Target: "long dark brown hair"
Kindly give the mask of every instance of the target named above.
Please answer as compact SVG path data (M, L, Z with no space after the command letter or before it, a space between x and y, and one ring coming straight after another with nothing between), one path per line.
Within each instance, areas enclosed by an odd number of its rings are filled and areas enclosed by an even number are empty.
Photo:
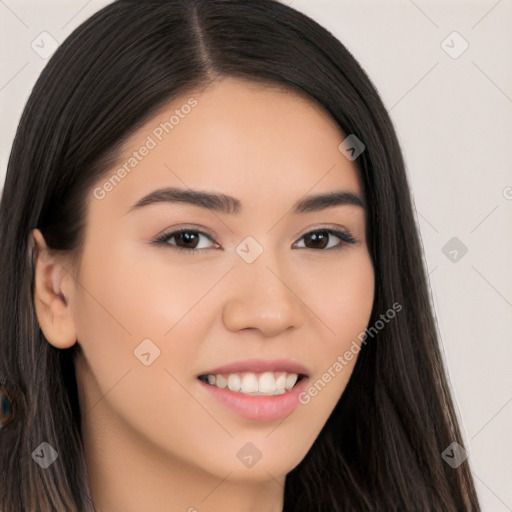
M396 301L404 306L401 312L361 348L352 376L342 396L308 454L286 477L284 505L285 512L398 511L481 511L467 460L454 469L442 459L442 453L453 441L464 447L441 358L424 262L401 151L390 118L373 84L351 54L333 35L304 14L273 0L116 0L79 26L59 47L39 77L24 110L12 148L0 209L0 373L17 406L15 419L0 430L0 509L4 512L93 511L81 439L80 415L74 365L80 345L61 351L46 341L39 327L33 303L34 258L28 236L32 228L40 228L50 248L76 255L82 251L86 200L93 184L110 168L123 141L168 102L185 93L200 90L219 77L236 77L304 93L324 107L345 134L354 134L367 147L356 161L367 204L367 239L375 271L375 296L370 325ZM44 470L30 456L45 441L60 453L56 462Z

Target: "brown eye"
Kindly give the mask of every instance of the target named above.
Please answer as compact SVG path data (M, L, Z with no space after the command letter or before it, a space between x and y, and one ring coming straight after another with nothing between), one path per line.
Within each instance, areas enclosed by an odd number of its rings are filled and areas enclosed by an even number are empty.
M175 239L177 245L181 247L191 249L195 249L199 239L197 232L187 231L183 231L173 236Z
M211 236L203 232L192 229L182 229L166 233L156 239L154 242L158 244L164 244L172 246L173 248L191 253L199 252L203 250L218 246L218 244L214 244L209 246L207 245L203 247L198 247L201 241L201 237L205 238L211 242L213 242Z
M328 244L330 235L325 231L317 231L308 233L304 237L306 247L311 248L321 249L325 248Z
M331 229L318 229L310 232L302 236L301 240L304 240L304 246L298 248L319 249L335 249L340 248L347 244L355 244L356 240L348 233ZM334 245L330 243L332 238L337 238L341 241Z

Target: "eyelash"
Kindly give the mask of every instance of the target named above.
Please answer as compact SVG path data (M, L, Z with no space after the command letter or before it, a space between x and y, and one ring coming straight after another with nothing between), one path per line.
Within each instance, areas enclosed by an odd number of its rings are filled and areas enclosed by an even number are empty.
M183 252L196 254L206 250L205 248L197 249L192 248L190 249L179 247L175 245L168 244L168 240L184 232L198 234L206 236L211 242L213 239L209 234L195 229L187 228L181 229L164 233L151 242L160 245L169 245L174 249ZM308 234L322 232L338 237L341 241L337 246L326 249L315 249L304 247L299 249L324 250L340 249L347 244L353 245L358 242L349 233L329 228L320 228L306 233L298 240L300 240Z

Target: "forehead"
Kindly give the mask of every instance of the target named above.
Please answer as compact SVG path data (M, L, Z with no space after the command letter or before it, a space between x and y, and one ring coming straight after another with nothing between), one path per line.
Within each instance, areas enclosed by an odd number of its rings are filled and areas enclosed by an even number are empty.
M295 199L314 188L316 192L342 188L355 192L361 190L356 166L337 149L345 136L334 121L320 105L305 96L281 87L277 88L226 77L206 89L182 95L169 103L126 140L118 163L98 182L100 186L113 177L112 185L109 189L109 200L123 207L157 187L176 186L218 190L242 198L244 202L258 202L262 195L282 200L289 196Z

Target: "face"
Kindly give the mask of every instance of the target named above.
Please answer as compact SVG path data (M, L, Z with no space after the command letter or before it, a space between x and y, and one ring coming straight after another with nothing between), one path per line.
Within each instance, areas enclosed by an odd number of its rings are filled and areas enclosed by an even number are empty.
M127 140L120 162L98 181L89 194L84 248L69 305L74 331L83 353L76 367L85 417L108 415L110 424L150 450L155 449L163 456L218 476L251 480L285 475L304 458L346 387L357 357L358 336L368 325L374 297L374 271L365 238L365 209L357 202L363 195L356 168L337 148L345 137L321 107L298 95L228 78L201 92L176 99ZM337 200L304 202L308 197L336 193ZM191 191L220 197L201 196ZM342 357L349 350L353 358Z

